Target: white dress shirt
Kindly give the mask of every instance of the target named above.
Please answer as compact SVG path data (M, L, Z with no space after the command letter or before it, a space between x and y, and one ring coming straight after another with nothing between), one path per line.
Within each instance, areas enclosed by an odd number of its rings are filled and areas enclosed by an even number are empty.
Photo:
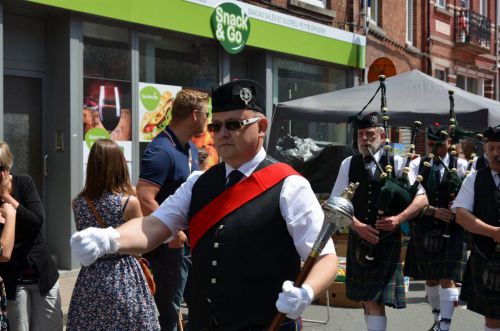
M457 158L457 173L460 178L465 177L468 165L468 163L465 159ZM444 157L439 165L439 169L441 181L443 180L445 168L443 165L444 164L449 167L450 159L448 152L445 157ZM410 169L414 176L415 177L418 175L421 158L419 157L410 162ZM431 168L434 164L434 160L430 160Z
M285 179L281 191L279 204L281 213L286 222L288 231L293 239L297 251L303 260L308 257L321 229L324 219L324 215L321 207L308 181L303 176L292 175ZM174 194L168 197L152 215L164 223L171 231L174 236L178 231L187 229L189 222L188 215L189 208L191 201L192 189L194 184L203 173L201 172L194 172L179 188ZM266 155L265 149L261 148L257 155L251 160L237 168L244 176L242 180L251 175L256 168L265 159ZM321 254L325 254L336 253L331 238L327 243ZM225 163L226 171L226 178L234 168Z
M475 180L477 175L477 171L473 171L472 173L467 176L463 182L460 190L452 205L451 209L454 213L457 207L466 209L472 213L474 206L474 198L475 192L474 188ZM497 187L500 183L500 178L496 171L491 170L491 174Z
M343 191L349 184L349 170L352 157L351 155L342 161L336 181L331 193L332 196L340 196ZM400 177L402 175L402 171L404 167L404 161L402 157L396 155L394 158L394 170L396 177ZM376 165L374 161L372 161L364 167L373 175L376 170ZM379 162L384 150L380 149L374 154L375 159ZM408 178L411 185L415 182L415 175L410 171L408 174ZM421 194L426 193L421 186L416 194Z

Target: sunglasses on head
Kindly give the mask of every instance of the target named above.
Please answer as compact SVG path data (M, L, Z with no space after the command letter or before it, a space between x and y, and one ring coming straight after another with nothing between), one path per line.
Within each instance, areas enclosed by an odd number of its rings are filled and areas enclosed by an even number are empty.
M245 126L256 122L262 118L258 117L254 117L256 118L245 119L247 120L235 121L228 121L224 123L221 123L217 122L208 124L207 127L208 131L213 132L219 132L221 129L223 124L227 131L234 131L239 129Z

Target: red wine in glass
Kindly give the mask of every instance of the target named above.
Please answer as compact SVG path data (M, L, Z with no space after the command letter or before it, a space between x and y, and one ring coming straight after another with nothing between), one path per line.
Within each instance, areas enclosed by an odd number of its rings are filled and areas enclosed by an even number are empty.
M121 113L120 100L118 89L118 87L114 86L105 86L101 85L100 88L98 108L99 115L101 122L105 129L111 132L115 129L119 122Z

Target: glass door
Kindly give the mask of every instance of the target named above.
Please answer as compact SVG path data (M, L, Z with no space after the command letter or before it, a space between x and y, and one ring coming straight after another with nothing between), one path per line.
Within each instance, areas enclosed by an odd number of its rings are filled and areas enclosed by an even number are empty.
M43 150L42 146L43 142L42 122L43 88L43 80L40 78L16 76L12 75L4 75L4 141L8 143L14 156L13 174L27 174L32 176L43 202Z

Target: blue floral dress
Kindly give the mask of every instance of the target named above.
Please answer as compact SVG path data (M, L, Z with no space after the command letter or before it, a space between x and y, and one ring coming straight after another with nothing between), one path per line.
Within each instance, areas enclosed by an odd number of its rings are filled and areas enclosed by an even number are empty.
M100 258L92 265L81 268L73 291L68 314L67 330L130 330L161 330L155 310L154 300L151 294L140 266L132 255L112 254ZM124 223L121 199L123 195L107 194L93 202L103 221L109 226L116 227ZM78 197L74 200L73 209L78 232L88 227L100 227L91 209L84 198Z

